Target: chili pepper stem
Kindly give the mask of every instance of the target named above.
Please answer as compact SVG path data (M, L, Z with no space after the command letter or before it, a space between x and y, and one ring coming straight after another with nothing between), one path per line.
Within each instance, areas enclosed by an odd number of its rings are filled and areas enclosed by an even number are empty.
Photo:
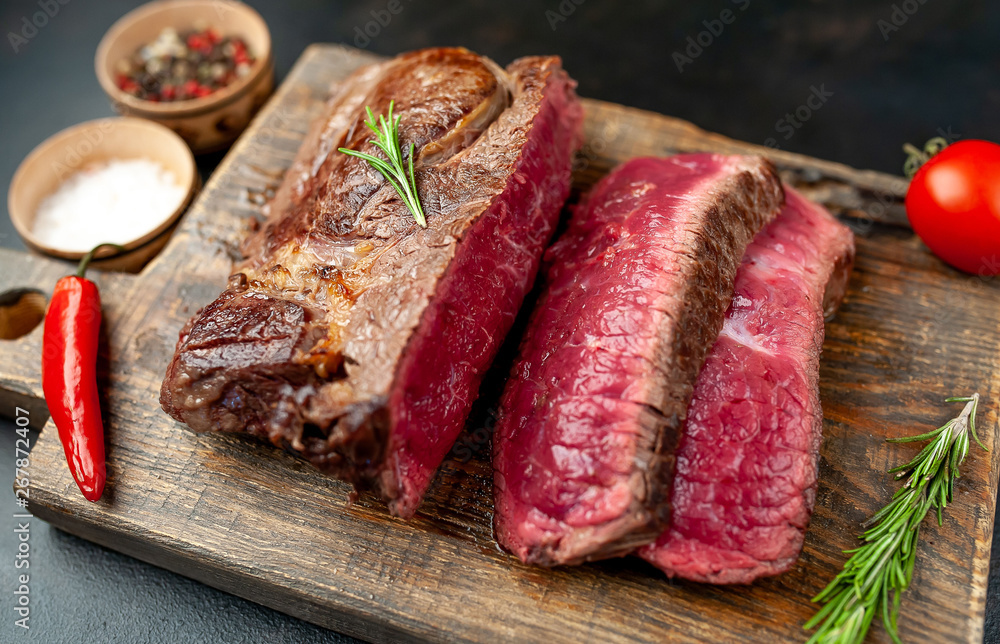
M118 244L112 243L101 243L90 250L80 261L75 275L80 278L84 278L86 270L98 251L105 246L109 246L114 248L121 252L125 251L124 247Z

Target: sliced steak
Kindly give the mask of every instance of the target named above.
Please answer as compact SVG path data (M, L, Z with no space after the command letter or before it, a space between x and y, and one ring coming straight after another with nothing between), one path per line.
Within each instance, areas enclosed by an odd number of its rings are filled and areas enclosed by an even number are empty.
M696 376L723 323L741 256L755 234L777 214L783 199L782 187L771 165L762 158L693 154L663 159L643 158L627 162L600 181L577 209L566 232L546 254L546 286L531 319L502 402L494 443L496 534L500 544L527 562L556 565L623 554L656 538L669 514L669 492L677 443Z
M573 151L579 146L582 111L571 82L555 57L522 58L505 69L464 49L431 49L414 52L360 70L338 86L325 113L314 125L276 195L268 222L245 243L246 258L222 295L193 318L182 332L160 393L163 409L196 431L245 431L303 456L324 471L380 492L396 515L413 515L434 473L461 430L481 380L530 287L569 189ZM384 115L393 99L404 150L416 144L416 181L427 218L428 228L420 228L388 182L363 160L337 152L342 146L378 155L363 123L365 105Z
M818 391L819 361L824 335L824 315L833 313L844 293L854 254L853 234L822 208L786 187L787 202L779 217L752 241L737 275L734 295L722 330L698 378L679 448L673 489L671 523L655 544L640 549L640 555L673 576L710 583L748 583L761 576L779 574L792 566L798 557L815 498L822 415Z

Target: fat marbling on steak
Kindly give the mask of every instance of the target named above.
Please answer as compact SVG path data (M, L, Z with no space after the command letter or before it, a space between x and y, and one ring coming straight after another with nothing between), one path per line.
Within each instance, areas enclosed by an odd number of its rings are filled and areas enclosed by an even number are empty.
M582 111L571 81L555 57L523 57L505 68L463 49L420 50L359 70L336 87L324 115L315 123L277 193L267 223L244 244L245 258L223 293L184 327L160 392L163 409L196 431L248 432L303 456L322 470L381 493L395 514L406 517L414 514L431 479L462 428L481 381L535 277L543 249L549 241L570 186L572 156L580 141ZM377 115L387 112L394 100L403 149L416 145L416 181L429 226L420 229L390 184L365 161L336 151L345 147L378 155L363 124L366 105Z
M640 549L640 555L672 576L710 583L748 583L761 576L778 574L790 568L798 558L815 499L822 418L818 387L820 354L824 337L824 317L833 313L844 294L855 251L852 232L823 209L786 186L787 204L777 218L755 238L743 258L722 332L713 347L698 378L678 452L672 499L671 523L654 544Z
M697 373L721 328L741 256L755 234L776 215L783 201L782 187L771 164L762 158L689 153L669 158L639 158L623 164L596 185L575 212L567 230L547 253L545 289L534 311L504 395L494 440L495 528L500 544L527 562L556 565L623 554L658 537L669 514L669 494L675 450Z

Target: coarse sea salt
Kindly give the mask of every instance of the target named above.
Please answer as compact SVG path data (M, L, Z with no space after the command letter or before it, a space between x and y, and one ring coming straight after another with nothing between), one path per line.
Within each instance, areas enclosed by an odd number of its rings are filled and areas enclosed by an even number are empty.
M180 206L187 192L178 183L173 173L150 159L115 159L104 163L92 165L69 176L54 192L43 199L37 210L32 231L39 241L48 246L62 250L78 252L87 251L103 242L123 244L136 240L157 228Z

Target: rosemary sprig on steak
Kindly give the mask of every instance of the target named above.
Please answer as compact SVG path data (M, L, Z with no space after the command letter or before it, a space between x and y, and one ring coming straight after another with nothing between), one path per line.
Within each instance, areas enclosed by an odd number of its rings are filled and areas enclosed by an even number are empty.
M366 106L368 120L364 123L376 136L370 142L382 151L388 159L388 163L384 160L368 154L345 148L339 148L340 152L365 160L383 175L393 186L404 202L418 224L422 227L426 227L426 222L415 183L413 161L415 146L411 142L407 175L399 140L399 116L393 116L394 101L390 101L387 118L380 113L377 124L370 107Z
M864 523L867 530L861 537L866 543L846 553L852 554L842 572L812 600L824 604L823 608L805 624L805 629L820 628L806 643L860 644L864 639L875 616L879 615L889 636L899 644L897 621L902 594L910 585L914 568L920 524L931 509L936 510L939 526L943 521L943 510L953 497L954 483L969 449L970 435L985 450L976 433L975 420L979 399L978 392L970 397L949 397L945 402L965 402L966 406L959 416L937 429L917 436L889 440L895 442L931 441L911 462L888 471L907 482L893 496L891 502Z

